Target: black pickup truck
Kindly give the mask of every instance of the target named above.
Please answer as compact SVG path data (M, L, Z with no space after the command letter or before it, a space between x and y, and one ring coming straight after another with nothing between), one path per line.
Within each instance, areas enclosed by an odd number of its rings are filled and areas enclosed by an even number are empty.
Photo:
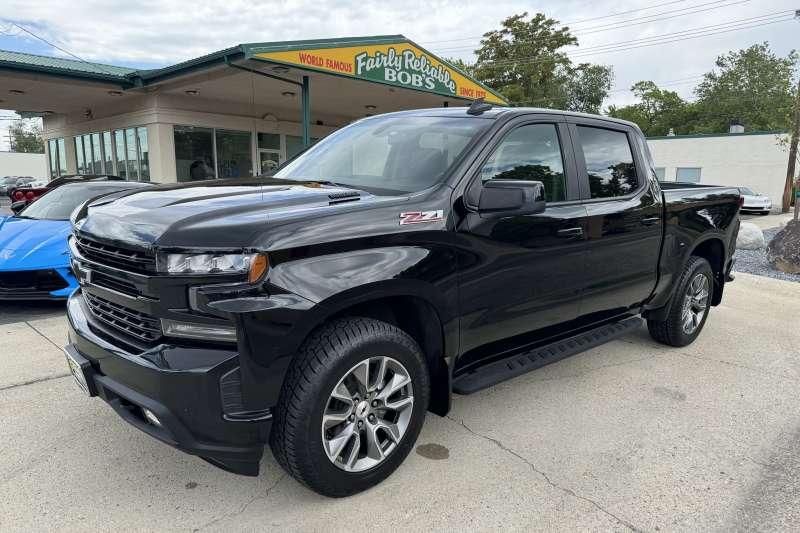
M654 340L673 346L686 346L697 337L730 276L741 198L736 188L675 186L661 190L643 135L634 124L595 116L531 109L494 109L478 106L410 111L366 118L335 132L266 178L161 186L91 203L73 215L72 266L82 286L68 301L69 330L68 362L83 390L104 400L126 421L162 441L232 472L256 476L266 443L285 470L313 490L332 497L352 494L379 483L400 465L414 445L427 412L447 414L453 393L468 394L592 347L641 326L643 318Z

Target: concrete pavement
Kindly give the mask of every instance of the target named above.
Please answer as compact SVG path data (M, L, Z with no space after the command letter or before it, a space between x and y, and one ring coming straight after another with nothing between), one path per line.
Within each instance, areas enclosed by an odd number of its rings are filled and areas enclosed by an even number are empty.
M447 419L429 415L415 452L387 482L365 493L342 500L323 499L286 476L267 452L259 478L233 476L167 447L127 425L100 401L84 397L69 377L59 347L65 343L65 322L59 306L0 307L0 421L0 530L135 530L250 531L266 529L316 531L503 529L531 530L786 531L800 524L800 409L800 330L795 326L800 310L800 284L738 274L696 344L677 350L655 344L644 330L471 396L457 398Z

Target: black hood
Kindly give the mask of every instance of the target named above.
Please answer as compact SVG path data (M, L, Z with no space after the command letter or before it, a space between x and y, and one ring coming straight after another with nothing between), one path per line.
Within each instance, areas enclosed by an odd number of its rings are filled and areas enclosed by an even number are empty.
M262 234L270 219L303 216L313 217L334 205L346 203L370 203L377 198L363 191L309 182L268 179L202 182L185 185L164 186L133 193L112 201L99 200L89 205L86 218L76 222L76 230L80 235L142 247L178 248L200 246L210 248L247 248L253 244L257 235Z

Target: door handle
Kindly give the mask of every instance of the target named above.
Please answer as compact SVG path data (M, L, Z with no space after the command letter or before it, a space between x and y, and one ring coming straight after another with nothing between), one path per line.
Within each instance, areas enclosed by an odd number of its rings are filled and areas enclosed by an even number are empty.
M661 219L660 217L651 217L649 218L645 218L641 220L641 224L646 226L650 226L655 225L660 223Z
M571 228L562 229L557 231L557 236L564 238L575 238L583 236L583 231L581 227L575 227Z

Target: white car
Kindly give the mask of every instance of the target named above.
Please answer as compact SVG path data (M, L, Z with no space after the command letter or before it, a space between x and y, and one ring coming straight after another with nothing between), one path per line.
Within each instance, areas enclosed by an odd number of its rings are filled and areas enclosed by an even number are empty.
M762 214L768 214L772 208L772 203L769 197L758 193L747 187L739 187L740 194L743 198L742 212L756 212Z

